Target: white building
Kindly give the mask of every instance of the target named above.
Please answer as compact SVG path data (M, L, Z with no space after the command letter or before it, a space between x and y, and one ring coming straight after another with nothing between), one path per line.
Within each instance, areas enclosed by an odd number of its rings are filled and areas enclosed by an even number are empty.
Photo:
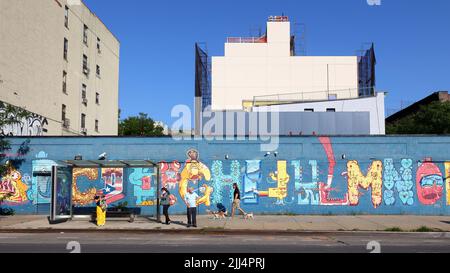
M339 99L358 98L358 56L293 56L292 41L290 29L291 25L287 17L270 18L267 24L267 34L259 38L228 38L225 44L225 57L212 57L212 97L211 106L212 110L241 110L245 108L244 101L251 100L255 97L294 93L303 94L305 100L328 100L328 90Z
M119 47L119 41L102 22L82 1L68 0L0 0L0 102L23 108L32 113L32 117L19 124L5 128L0 128L0 132L12 135L51 135L55 136L70 135L118 135Z
M211 75L203 68L209 64L205 60L205 52L197 50L196 81L196 134L204 133L201 128L211 115L201 115L209 105L212 112L270 112L268 106L276 106L281 115L280 126L301 117L333 118L333 114L321 115L289 115L288 112L343 112L335 122L347 117L346 124L354 124L355 131L345 129L343 134L385 134L384 92L375 93L375 56L373 46L361 56L295 56L295 38L291 33L291 24L287 16L270 16L267 25L267 31L264 36L247 38L237 37L228 38L225 44L225 56L212 56ZM298 124L298 132L321 134L320 126ZM367 113L363 117L351 113ZM337 129L326 132L343 132ZM207 80L210 75L211 81L210 86ZM368 123L362 127L361 122ZM321 124L335 124L325 122Z

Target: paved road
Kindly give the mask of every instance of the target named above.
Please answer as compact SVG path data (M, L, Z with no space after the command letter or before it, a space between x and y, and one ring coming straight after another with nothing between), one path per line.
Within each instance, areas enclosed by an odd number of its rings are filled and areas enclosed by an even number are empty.
M64 233L52 234L46 233L44 234L0 234L0 253L68 253L68 243L74 241L80 243L81 252L86 253L210 253L300 253L311 252L352 253L368 253L367 244L372 241L380 242L382 252L405 252L410 253L421 252L441 252L450 253L450 233L378 234L349 233L288 235L284 236L254 235L208 235L164 234L92 233Z

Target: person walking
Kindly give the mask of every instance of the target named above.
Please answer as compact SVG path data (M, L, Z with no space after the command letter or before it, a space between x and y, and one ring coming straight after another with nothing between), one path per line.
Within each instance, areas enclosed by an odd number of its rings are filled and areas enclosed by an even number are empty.
M235 184L234 182L233 187L234 191L233 196L232 210L232 214L231 217L233 218L235 214L235 210L238 209L245 217L246 213L240 206L240 191L236 182Z
M197 207L197 200L199 199L198 194L194 192L192 186L190 189L189 187L185 196L185 201L187 208L187 217L188 221L187 228L192 227L190 226L197 227L196 221Z
M169 217L169 212L168 212L170 205L170 192L166 189L168 188L163 187L161 190L161 204L163 207L163 213L165 217L165 223L166 225L170 225L171 221Z

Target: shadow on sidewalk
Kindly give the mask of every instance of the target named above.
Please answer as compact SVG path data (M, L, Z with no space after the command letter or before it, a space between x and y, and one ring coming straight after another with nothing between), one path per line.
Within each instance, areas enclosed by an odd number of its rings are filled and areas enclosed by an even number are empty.
M143 217L146 219L150 222L152 222L158 224L165 225L165 222L163 221L158 222L157 219L148 217ZM187 224L182 221L174 221L172 220L170 224L173 224L181 226L187 227Z

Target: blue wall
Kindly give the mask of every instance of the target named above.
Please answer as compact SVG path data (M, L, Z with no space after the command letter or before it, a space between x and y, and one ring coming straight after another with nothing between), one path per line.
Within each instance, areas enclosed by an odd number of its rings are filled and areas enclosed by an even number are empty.
M211 195L203 198L199 212L205 213L208 204L214 210L216 202L221 202L231 209L231 183L238 182L244 198L241 203L244 210L249 212L271 214L384 214L450 215L449 182L445 179L450 171L450 137L281 137L277 152L266 156L266 152L260 150L262 141L222 141L186 140L178 141L168 138L59 138L48 137L44 138L10 138L12 148L7 157L11 159L25 159L1 181L0 194L11 192L15 193L3 206L12 207L18 214L49 214L49 192L47 187L50 179L36 174L61 160L71 160L80 153L84 160L96 160L99 154L106 152L109 160L148 160L171 163L162 166L162 179L166 182L177 201L171 209L171 213L185 213L185 206L181 199L179 187L180 183L195 187L200 196L212 189ZM156 173L149 169L100 170L92 170L96 177L89 179L83 170L78 170L80 175L77 180L78 195L76 199L77 206L92 206L90 193L104 189L111 205L126 201L130 207L141 207L143 214L151 214L155 212L156 188ZM18 150L25 140L30 140L26 154L22 156ZM186 154L195 149L198 153Z

